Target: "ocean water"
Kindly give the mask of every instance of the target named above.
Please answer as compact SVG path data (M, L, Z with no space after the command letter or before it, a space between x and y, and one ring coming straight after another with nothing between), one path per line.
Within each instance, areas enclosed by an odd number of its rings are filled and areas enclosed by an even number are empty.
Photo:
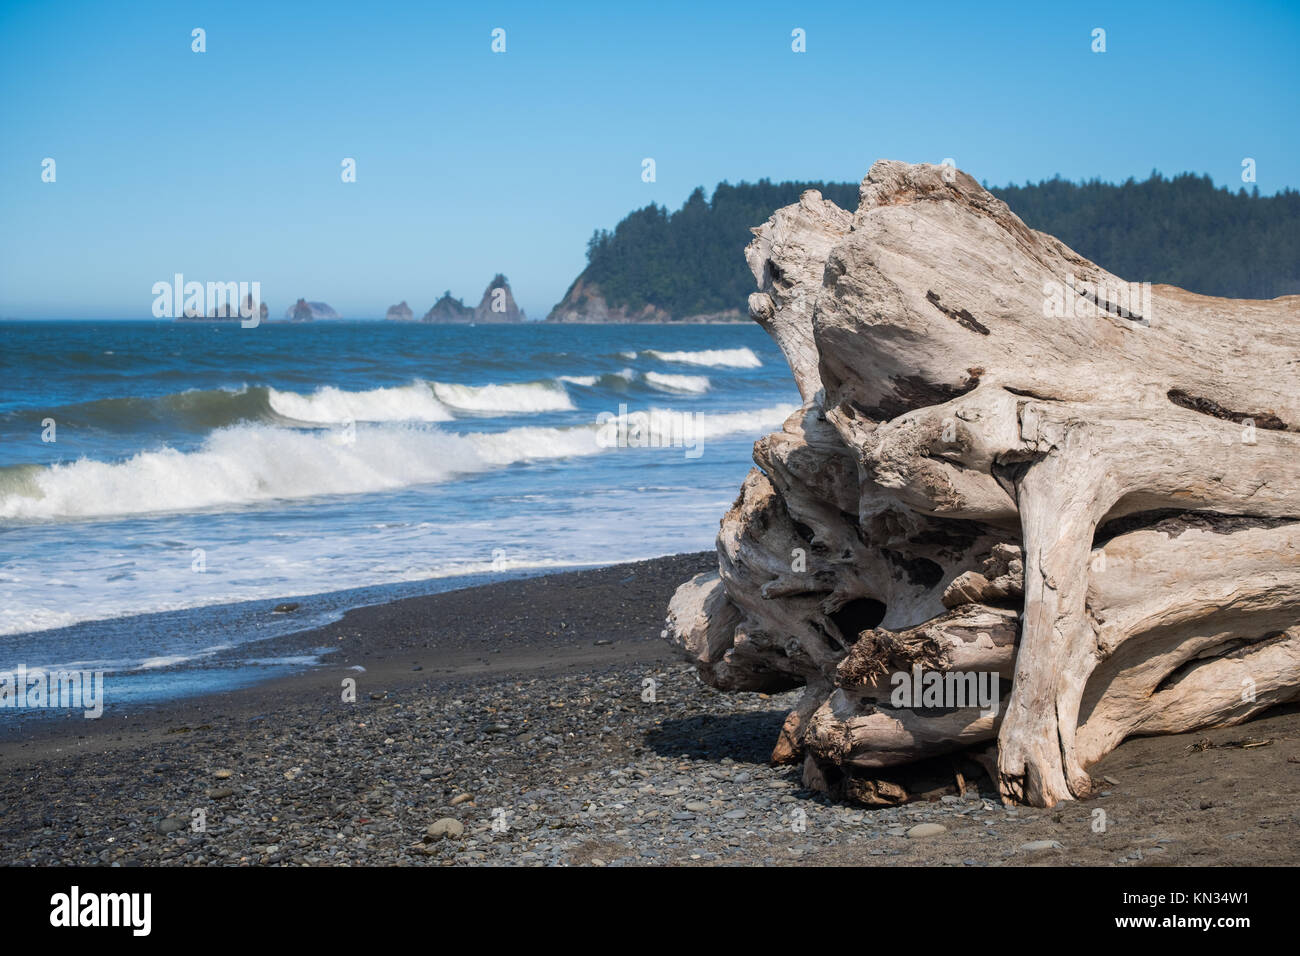
M311 660L256 658L261 640L330 619L351 606L547 569L597 565L711 547L718 523L749 466L753 440L778 427L799 401L786 364L773 343L755 326L447 326L370 321L260 325L154 322L0 322L0 668L77 666L105 670L117 701L151 699L236 685L308 664ZM271 614L274 604L296 598L304 607L295 614Z

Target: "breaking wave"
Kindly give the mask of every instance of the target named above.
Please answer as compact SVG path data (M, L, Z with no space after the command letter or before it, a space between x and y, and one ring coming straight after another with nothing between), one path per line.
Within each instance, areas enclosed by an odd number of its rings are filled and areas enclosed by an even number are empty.
M357 422L446 421L454 418L447 406L434 397L434 392L424 382L406 386L375 389L357 392L349 392L328 385L306 395L294 392L268 389L268 406L275 413L287 419L314 424L334 424L352 421Z
M170 448L141 452L124 461L110 462L87 459L45 466L23 465L0 468L0 518L54 520L196 510L319 496L366 494L453 480L457 477L523 462L600 454L614 450L599 441L600 427L596 423L566 427L518 427L496 432L455 434L433 427L397 423L364 424L353 429L307 430L262 423L231 426L211 433L198 449L186 452ZM699 441L740 433L756 433L778 427L796 406L782 405L744 412L693 415L689 432ZM680 417L666 410L650 409L651 428L676 428Z
M702 394L709 390L710 384L708 377L646 372L644 376L646 382L652 387L658 390L673 393Z
M758 368L763 364L753 350L747 347L734 349L691 351L677 351L667 352L647 349L643 354L661 361L700 366L734 368Z
M480 413L526 413L574 410L574 406L562 384L548 381L515 384L474 386L432 382L433 395L446 406L456 410Z
M457 412L511 414L574 410L562 383L595 384L598 377L570 377L565 379L513 384L466 385L451 383L415 381L407 385L350 391L327 385L306 393L263 386L190 390L150 397L106 398L41 411L63 424L127 432L151 425L169 425L195 431L206 431L243 423L327 425L349 422L438 422L454 420Z

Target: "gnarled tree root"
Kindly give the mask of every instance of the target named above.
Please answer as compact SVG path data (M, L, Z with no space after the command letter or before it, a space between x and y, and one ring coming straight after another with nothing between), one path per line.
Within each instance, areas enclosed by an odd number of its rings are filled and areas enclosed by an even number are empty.
M779 431L755 443L755 465L718 532L719 570L682 585L670 608L668 635L710 684L726 690L806 689L775 743L773 760L803 764L807 784L871 804L908 798L897 769L967 751L992 767L1004 799L1044 806L1090 793L1089 767L1131 734L1169 733L1238 722L1300 695L1300 399L1294 362L1300 347L1300 296L1261 301L1211 299L1166 286L1133 287L1025 224L963 172L882 161L865 177L855 213L840 210L811 191L758 228L746 254L759 286L749 310L785 353L805 404ZM941 682L947 697L902 700L894 693L909 675ZM995 707L975 706L958 689L997 676L1000 693Z

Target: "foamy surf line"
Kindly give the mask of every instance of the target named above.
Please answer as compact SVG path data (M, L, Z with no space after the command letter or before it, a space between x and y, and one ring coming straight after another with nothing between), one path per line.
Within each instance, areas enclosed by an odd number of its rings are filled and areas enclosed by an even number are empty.
M160 614L146 611L84 621L56 637L64 645L84 645L127 654L98 659L39 657L21 653L14 661L67 661L40 665L47 674L61 670L89 670L103 673L106 709L121 712L145 705L212 694L261 683L327 663L337 647L320 640L319 630L353 610L544 575L590 570L669 556L657 553L613 551L596 560L569 559L522 563L508 570L482 574L466 568L448 570L444 576L288 596L316 610L310 619L284 619L270 635L263 625L269 602L262 600L237 600L218 605L188 607ZM200 642L203 634L218 633L232 641L216 646L197 644L184 648L162 647L151 657L138 657L134 639L120 646L114 638L141 633L192 636ZM21 710L10 716L22 721L67 718L65 710ZM15 728L15 719L0 722L0 731ZM33 635L30 643L52 640L49 634ZM355 666L350 669L363 673L365 667ZM18 645L27 643L21 634Z
M705 376L696 376L645 372L644 377L645 382L656 390L672 393L703 394L709 390L711 381Z
M470 386L435 382L432 385L433 395L446 406L462 411L496 413L524 413L574 410L574 405L560 382L539 382L505 385Z
M454 416L449 408L435 396L435 392L426 383L414 383L408 386L349 392L330 386L322 387L309 394L268 389L268 403L271 410L285 419L312 424L339 424L349 421L372 422L418 421L435 422L452 420Z
M352 391L326 384L306 393L263 385L199 389L142 397L121 397L40 409L41 413L64 423L123 431L148 423L167 422L202 431L243 423L298 424L313 426L359 422L438 422L455 420L459 414L521 415L574 409L564 383L595 385L599 376L563 376L556 379L515 383L474 385L418 380L402 385Z
M322 387L307 395L269 389L270 409L284 419L311 424L340 424L348 422L436 422L454 420L458 413L505 415L575 410L561 380L504 384L470 385L440 382L415 382L408 386L349 392L330 386Z
M433 593L505 579L597 567L603 564L644 559L630 556L616 561L548 558L457 562L441 566L419 568L395 575L376 574L355 576L355 586L337 591L294 593L278 583L259 587L242 586L238 593L200 595L178 599L173 594L152 603L113 606L98 602L60 613L56 619L26 612L15 606L6 607L0 617L0 636L33 634L146 617L176 618L176 623L165 630L186 635L193 630L183 624L185 614L222 614L222 635L239 638L228 630L229 621L223 610L234 606L248 610L259 623L248 635L259 641L266 637L263 622L271 604L286 601L301 602L312 609L305 619L285 617L276 621L286 635L321 627L340 618L347 609L381 603L410 594ZM92 669L112 673L130 673L204 664L220 653L237 656L240 640L167 654L71 660L39 665L43 670ZM90 645L101 651L114 640L100 636ZM4 660L0 660L0 670L6 670Z
M462 417L511 416L576 410L566 386L585 388L608 387L624 391L629 384L641 384L651 391L700 394L709 390L711 382L706 377L626 369L595 374L568 374L535 381L476 385L416 379L408 384L351 391L328 384L302 392L263 385L194 389L160 395L110 398L39 410L61 423L125 431L150 423L171 423L201 432L246 422L312 427L351 423L447 422ZM760 363L749 349L691 353L643 353L667 362L701 366L757 367Z
M198 449L186 452L170 448L139 453L125 461L109 462L87 459L41 467L25 465L0 469L0 519L49 520L112 517L139 514L192 511L286 499L390 492L413 486L439 483L513 464L620 452L604 440L601 424L563 427L515 427L498 432L457 434L433 427L405 424L365 424L339 430L303 430L255 423L224 428L210 434ZM791 404L750 411L695 414L691 421L692 439L701 442L734 434L759 433L777 428L796 408ZM657 435L657 430L670 428L681 416L665 409L648 409L650 447L673 444L671 434Z
M745 347L733 349L690 351L670 351L646 350L643 355L664 362L702 366L730 368L758 368L763 364L752 349Z
M139 619L148 633L187 635L210 631L221 634L222 644L178 648L143 657L134 655L88 658L47 658L58 662L33 665L44 670L97 670L109 674L141 675L159 671L255 663L269 652L264 642L280 642L329 625L356 608L381 605L406 598L441 593L503 581L602 567L663 557L660 553L617 552L588 560L577 557L508 560L495 565L489 562L460 562L397 577L373 577L347 589L293 593L276 586L263 593L203 597L181 603L169 602L158 607L143 606L88 610L50 626L19 628L0 625L0 636L12 637L47 632L41 640L49 641L49 631L67 629L69 635L78 634L77 643L111 653L116 650L120 633L136 633L130 622ZM278 626L268 635L265 620L271 605L283 601L295 601L312 610L304 617L284 617L274 621ZM45 658L8 647L0 669L14 670L19 662ZM246 657L243 648L256 644L256 658Z

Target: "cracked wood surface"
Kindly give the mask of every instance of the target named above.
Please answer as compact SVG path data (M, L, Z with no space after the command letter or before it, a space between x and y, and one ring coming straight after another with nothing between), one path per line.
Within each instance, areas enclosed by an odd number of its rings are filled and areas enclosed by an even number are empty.
M805 404L778 432L755 443L755 465L718 532L719 570L684 583L669 608L668 636L715 687L731 690L807 689L774 744L774 760L803 761L809 785L877 801L907 798L897 783L872 777L880 769L996 742L996 777L1005 799L1045 805L1090 794L1088 768L1126 737L1235 723L1300 694L1300 395L1295 372L1300 345L1300 295L1265 301L1226 300L1125 282L1024 223L966 174L949 168L880 161L863 181L857 211L840 210L812 190L757 228L745 255L759 286L749 310L785 353ZM996 672L1011 688L993 717L968 707L899 707L889 698L889 678L913 665L936 672Z

